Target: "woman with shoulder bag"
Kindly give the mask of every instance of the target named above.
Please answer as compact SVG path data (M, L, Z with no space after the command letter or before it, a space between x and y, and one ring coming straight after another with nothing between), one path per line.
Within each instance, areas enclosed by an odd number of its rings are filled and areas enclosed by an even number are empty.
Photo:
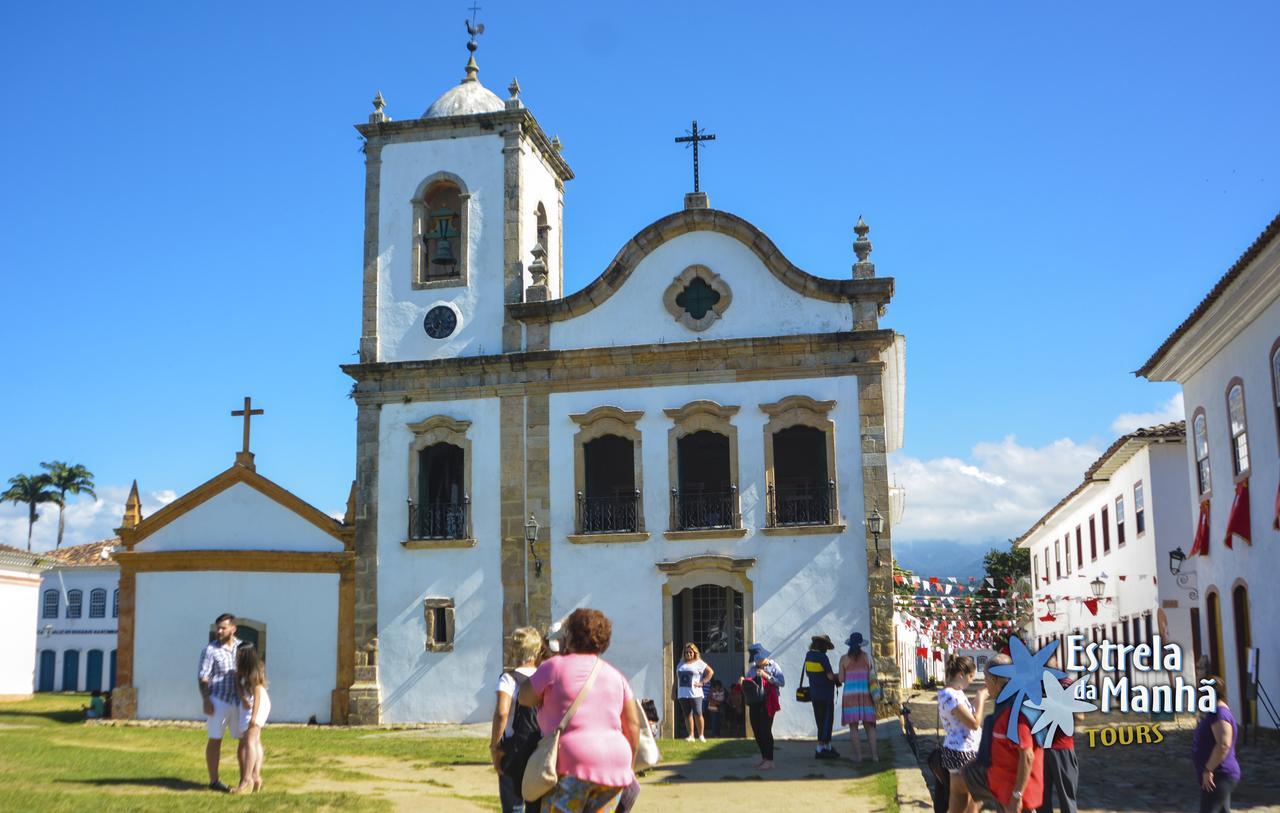
M846 642L850 649L839 661L839 675L843 683L842 712L842 723L849 726L850 737L855 761L863 761L863 755L858 729L859 723L865 728L873 762L878 762L875 703L879 692L873 661L868 653L863 649L864 639L860 632L853 632Z
M577 609L566 619L563 655L544 662L520 690L519 703L539 708L538 718L543 738L528 764L522 786L525 799L540 797L543 813L615 813L623 791L635 782L634 767L642 722L639 709L626 678L600 657L609 647L612 623L598 610Z
M521 794L521 785L526 765L541 736L536 710L513 702L519 690L535 672L542 657L544 642L536 628L524 627L514 630L511 637L515 659L519 665L502 673L497 682L495 708L492 720L490 743L491 760L499 776L499 796L503 813L539 813L539 801L526 804Z
M754 767L758 770L771 770L774 766L774 738L772 732L773 717L780 708L779 688L785 685L785 677L781 669L771 658L771 653L761 643L753 643L748 649L749 668L741 683L743 698L747 708L755 740L763 758Z
M834 718L834 705L836 686L836 676L826 653L834 649L834 644L828 635L814 635L806 656L801 680L808 678L807 699L812 705L817 732L816 759L839 759L839 754L831 745L831 741ZM801 689L797 689L797 700L801 700Z

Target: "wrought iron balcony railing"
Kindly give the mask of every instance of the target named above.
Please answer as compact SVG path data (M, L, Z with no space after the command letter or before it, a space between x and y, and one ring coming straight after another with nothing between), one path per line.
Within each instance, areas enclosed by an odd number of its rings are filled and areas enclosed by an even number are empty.
M731 486L728 492L709 493L703 492L685 493L675 489L671 489L671 509L670 526L673 530L736 529L741 527L737 486Z
M778 487L770 483L767 495L767 525L771 527L794 525L834 525L837 521L837 511L834 482L829 480L826 484L816 483L809 485Z
M417 504L409 499L409 539L414 540L443 539L470 539L470 496L464 496L460 502L432 502Z
M631 494L605 497L587 496L582 492L577 493L577 526L579 534L620 533L631 533L640 530L640 493L637 489Z

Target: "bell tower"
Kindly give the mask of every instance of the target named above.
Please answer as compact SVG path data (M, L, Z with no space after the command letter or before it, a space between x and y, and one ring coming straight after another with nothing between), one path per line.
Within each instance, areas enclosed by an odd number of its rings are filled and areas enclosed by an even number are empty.
M563 296L563 184L573 177L557 139L549 139L522 100L519 83L513 79L504 100L481 84L475 54L484 25L467 20L469 58L463 79L432 102L420 117L395 122L387 113L387 102L378 92L368 122L356 126L365 141L366 170L363 295L360 359L362 363L411 361L512 352L523 346L522 325L506 317L506 305Z

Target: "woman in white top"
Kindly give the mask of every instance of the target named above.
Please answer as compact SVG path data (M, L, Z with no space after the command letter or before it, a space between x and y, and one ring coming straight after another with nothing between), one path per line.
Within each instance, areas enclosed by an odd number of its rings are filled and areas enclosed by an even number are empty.
M238 754L242 766L240 783L233 793L258 792L262 787L261 771L264 755L261 739L261 732L270 714L271 704L267 689L267 680L264 661L251 643L242 643L237 650L236 675L238 689L241 695L241 714L239 725L241 733Z
M982 805L970 797L966 784L960 775L965 766L975 759L978 752L987 695L985 688L977 690L977 709L971 705L965 693L977 671L972 657L953 655L948 658L946 669L946 684L937 694L940 721L946 733L941 751L943 767L951 774L948 813L977 813Z
M703 711L704 685L709 684L714 673L711 667L701 660L699 648L694 643L687 643L684 648L683 659L677 667L677 699L686 722L687 741L705 741L705 725Z
M490 742L491 761L499 776L499 795L503 813L531 813L539 808L539 802L526 803L521 794L522 773L539 735L535 709L517 706L514 700L521 686L537 670L543 651L543 640L536 628L522 627L512 631L514 658L519 665L502 673L497 682L495 708L492 719ZM521 724L517 733L518 717Z

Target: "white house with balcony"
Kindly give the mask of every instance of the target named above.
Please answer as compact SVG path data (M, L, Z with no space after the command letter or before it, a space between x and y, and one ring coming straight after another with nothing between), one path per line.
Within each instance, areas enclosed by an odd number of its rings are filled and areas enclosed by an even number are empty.
M50 565L42 574L37 619L35 689L41 692L65 691L76 692L106 691L115 687L120 571L111 554L120 539L112 538L43 553Z
M1273 583L1280 568L1280 493L1280 254L1280 219L1277 215L1137 373L1151 381L1176 381L1182 385L1189 439L1184 455L1184 474L1191 497L1182 521L1180 577L1187 589L1178 612L1191 627L1195 654L1205 657L1207 670L1225 678L1231 707L1239 721L1280 728L1280 641L1272 625L1280 613L1280 592Z
M1084 635L1088 641L1108 641L1126 644L1150 643L1155 635L1185 647L1184 678L1194 678L1191 628L1183 611L1187 599L1167 570L1168 553L1184 541L1190 496L1185 477L1185 429L1182 421L1139 429L1118 438L1086 472L1081 483L1015 541L1030 553L1034 616L1032 633L1036 649L1056 640L1064 647L1068 635ZM1167 673L1130 673L1133 682L1170 681Z

